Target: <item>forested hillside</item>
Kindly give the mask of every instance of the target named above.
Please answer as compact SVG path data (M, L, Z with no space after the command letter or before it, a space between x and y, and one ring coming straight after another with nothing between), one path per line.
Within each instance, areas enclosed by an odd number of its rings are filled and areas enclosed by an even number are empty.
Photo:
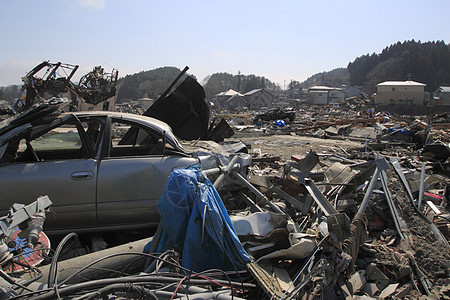
M205 78L204 83L204 87L207 98L211 98L218 93L232 89L241 93L245 93L254 89L265 89L271 92L276 94L281 91L281 87L263 76L249 75L241 75L243 74L234 75L227 73L215 73Z
M313 75L303 82L297 84L302 88L307 88L318 85L321 85L333 87L339 87L342 85L349 85L350 83L349 79L350 75L347 68L339 68L327 72L323 72Z
M412 40L397 43L385 48L380 54L368 54L357 58L347 66L350 76L349 80L351 85L363 86L363 90L369 93L375 92L376 84L384 81L393 80L405 80L409 79L427 84L426 91L433 92L439 85L450 85L450 46L445 44L444 41L430 42L423 43Z
M176 77L180 74L181 70L174 67L164 67L149 71L145 71L135 74L127 76L119 80L119 85L117 98L119 102L131 99L136 99L146 97L155 99L165 91ZM206 98L210 99L219 93L231 89L244 93L256 89L263 88L277 94L281 89L279 86L264 77L253 75L241 75L243 74L234 75L226 73L214 73L203 80L202 84L205 90Z
M156 99L164 92L181 72L181 70L175 67L163 67L152 70L140 72L132 75L128 75L118 81L118 87L117 100L119 103L127 100L134 100L145 97Z

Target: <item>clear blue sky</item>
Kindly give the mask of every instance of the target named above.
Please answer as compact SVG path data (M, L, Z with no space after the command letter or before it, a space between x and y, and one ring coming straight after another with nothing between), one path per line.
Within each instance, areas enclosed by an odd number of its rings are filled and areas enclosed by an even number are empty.
M369 53L379 53L387 46L396 42L414 39L424 42L442 40L450 44L450 1L387 0L375 1L354 0L328 1L305 1L227 0L223 1L207 0L174 1L130 0L5 0L0 3L0 23L2 41L0 51L0 85L21 84L21 78L36 65L45 60L80 65L76 79L90 71L97 65L102 65L108 73L113 67L119 69L119 77L164 66L173 66L183 69L186 65L190 67L188 72L196 76L200 82L208 75L217 72L252 74L264 76L282 86L292 80L303 81L316 73L346 66L357 57Z

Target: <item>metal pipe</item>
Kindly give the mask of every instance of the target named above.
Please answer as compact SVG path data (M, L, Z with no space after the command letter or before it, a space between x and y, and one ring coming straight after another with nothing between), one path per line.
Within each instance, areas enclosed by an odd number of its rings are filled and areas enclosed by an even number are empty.
M359 208L357 213L364 214L369 202L369 200L372 194L375 184L378 179L380 172L380 171L377 166L377 169L375 170L371 180L362 202Z
M163 231L162 226L160 221L157 228L157 229L152 239L152 243L149 252L151 254L155 253L158 245L162 236ZM148 267L153 261L154 259L150 256L148 256L144 265L143 271L145 271Z
M399 162L397 159L398 158L390 158L390 161L396 172L400 178L404 187L405 187L407 193L409 197L411 202L414 203L414 198L411 191L409 184L403 172Z
M304 186L320 208L326 216L335 215L339 213L331 204L328 200L319 190L312 180L308 178L305 178Z
M251 207L251 211L263 212L263 210L251 199L246 195L244 194L242 194L242 196L245 202Z
M424 193L424 189L425 173L425 168L426 164L424 163L423 162L422 167L421 173L420 186L419 193L418 202L417 206L419 210L421 209L421 205Z
M312 260L315 256L318 251L319 250L322 243L329 235L327 233L327 235L323 237L321 241L316 245L315 249L311 255L310 254L309 258L304 264L302 268L295 278L292 282L290 286L288 287L283 295L279 300L286 299L285 296L290 297L294 295L298 292L296 286L293 291L288 293L288 292L290 289L295 283Z
M150 241L150 238L146 238L134 242L128 243L111 248L89 254L58 262L58 281L61 282L71 275L78 268L79 268L106 256L117 253L129 252L142 253L146 244ZM125 255L123 256L119 256L100 262L95 267L97 268L88 269L84 271L76 277L72 279L72 283L83 281L83 280L96 278L112 273L108 270L122 270L122 268L137 260L135 255ZM43 277L37 282L44 282L47 280L49 272L49 264L40 268L41 272L43 273ZM142 264L136 264L132 266L135 269L128 269L128 271L142 271Z
M435 225L432 221L431 221L416 207L414 202L414 198L410 189L410 187L403 173L400 165L397 159L393 158L390 159L392 165L393 165L395 170L401 179L404 187L406 190L409 196L411 203L412 206L420 217L426 222L430 225L432 231L437 239L438 239L442 242L449 248L450 248L450 246L447 240L441 232Z
M207 176L210 176L218 174L222 172L225 172L225 168L221 167L217 167L213 168L204 170L201 171ZM238 163L236 163L232 168L232 170L236 170L240 168L240 164Z
M225 173L220 174L218 178L216 180L213 185L216 189L222 186L223 181L228 174L230 173L233 168L233 167L238 160L239 158L239 156L235 155L225 169L224 172Z
M267 204L268 205L272 208L271 209L278 213L283 214L285 214L280 208L276 206L268 200L266 196L263 194L250 183L245 179L242 175L235 171L233 171L232 174L235 178L242 182L247 188L255 194L258 198L263 199L264 199Z
M381 177L380 177L387 201L393 218L394 224L401 239L405 239L407 238L405 232L404 234L404 229L406 230L404 221L402 220L401 219L396 207L393 201L392 196L388 187L388 184L386 175L385 171L381 171Z

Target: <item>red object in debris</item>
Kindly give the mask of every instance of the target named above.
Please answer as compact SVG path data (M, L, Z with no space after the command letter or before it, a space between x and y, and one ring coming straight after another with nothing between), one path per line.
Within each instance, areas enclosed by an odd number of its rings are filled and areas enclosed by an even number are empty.
M303 159L305 156L297 155L293 155L292 154L291 159L297 162Z
M441 205L444 199L443 195L439 195L430 193L428 192L424 192L424 195L436 205Z
M35 266L41 263L50 250L50 241L44 232L40 232L37 242L33 250L27 246L27 242L26 239L20 239L17 235L22 231L18 227L11 237L11 241L15 241L16 244L14 248L9 248L9 251L13 252L14 251L21 255L19 255L8 263L3 269L5 272L10 274L24 271L27 269L16 263L17 262L29 266Z

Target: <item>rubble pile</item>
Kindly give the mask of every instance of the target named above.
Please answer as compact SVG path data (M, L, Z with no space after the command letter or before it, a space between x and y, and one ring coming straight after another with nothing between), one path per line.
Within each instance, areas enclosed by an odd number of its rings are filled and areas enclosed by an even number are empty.
M450 299L450 121L446 112L433 116L402 116L364 106L357 99L343 106L323 106L305 105L298 109L278 108L235 114L210 113L203 87L192 77L184 77L187 66L153 105L139 116L115 112L62 112L70 100L57 98L41 99L50 90L57 92L76 91L86 103L97 104L116 94L117 69L108 76L100 66L81 79L78 87L69 81L79 66L46 62L41 63L23 78L28 91L22 102L23 114L0 122L0 160L3 177L3 202L12 204L4 217L0 217L0 299L353 299ZM28 205L13 204L23 186L19 181L28 179L43 184L23 190L49 194ZM57 247L43 232L52 221L56 223L53 233L73 231L58 240ZM104 232L130 237L131 243L105 242ZM69 77L53 77L60 68L71 71ZM41 70L48 69L50 75L36 76ZM54 206L54 215L44 220Z
M444 299L450 297L450 179L450 151L447 128L441 115L438 127L424 117L394 116L386 112L377 114L372 110L357 113L332 107L324 111L319 108L297 112L296 119L281 127L269 121L261 124L250 124L253 117L240 115L225 117L237 134L221 144L210 141L195 140L183 143L183 147L199 161L199 165L173 170L157 205L161 218L158 228L152 237L59 262L61 251L76 234L65 236L54 252L46 254L49 264L41 267L28 267L27 271L1 277L15 288L1 288L1 297L11 299L293 299Z
M377 149L393 142L404 145L414 143L425 144L437 141L448 142L450 137L449 131L450 127L447 114L440 114L432 117L422 116L401 116L382 111L376 113L374 108L361 108L353 109L337 106L326 107L306 106L295 110L296 115L295 119L290 118L276 119L260 119L256 122L250 122L257 118L252 115L224 115L235 130L237 135L253 133L277 134L285 134L305 136L312 136L321 138L342 139L376 142L380 143ZM283 121L285 126L277 125L277 121Z
M245 141L255 156L249 181L261 192L236 190L234 194L225 188L219 189L240 239L253 261L248 268L268 297L304 299L317 297L328 298L356 298L360 297L387 298L449 297L449 246L448 163L449 153L448 127L444 122L437 126L425 117L394 116L386 112L377 114L372 110L360 113L331 109L325 113L306 111L298 113L297 119L285 128L276 128L268 121L261 134L271 136L266 142L273 141L285 150L294 143L283 144L278 140L280 135L287 135L290 142L301 135L328 139L361 141L359 148L326 147L331 151L310 152L304 157L292 155L289 161L281 161L280 156L284 151L275 151L254 137L248 139L241 129L233 140ZM266 226L267 221L271 224L278 224L261 234L259 226ZM246 133L257 132L261 128L247 126ZM312 149L321 142L317 141L305 143ZM267 155L264 150L272 151L272 155ZM317 129L322 130L322 135L317 134ZM240 232L240 225L246 230Z
M430 161L422 184L420 163L424 156L410 157L371 152L367 153L354 151L347 156L309 152L303 156L294 156L265 175L253 171L276 163L277 159L255 157L248 178L239 173L239 162L248 158L248 154L239 153L232 155L222 169L214 172L197 169L171 176L159 206L163 218L151 244L146 245L143 252L129 253L110 250L110 256L105 255L73 273L60 266L58 277L58 292L62 298L95 299L121 293L134 300L137 295L163 299L179 299L193 297L197 299L316 299L357 299L444 298L450 296L449 272L450 268L447 175L431 168L435 161ZM132 256L114 272L107 270L85 273L101 260L109 261L115 255ZM36 299L52 299L55 289L42 290ZM419 193L420 186L427 183L421 197ZM181 204L192 197L192 204ZM108 268L114 268L114 263L107 263ZM170 214L166 207L170 204Z
M266 200L278 208L264 218L272 224L283 224L272 228L264 234L249 232L239 235L240 225L235 225L236 230L247 251L255 261L250 270L268 294L276 298L305 299L302 297L342 298L364 296L381 298L392 297L402 298L406 296L416 298L422 295L437 294L441 297L450 295L443 287L448 285L449 260L448 239L422 214L423 206L419 211L415 198L409 199L408 194L392 164L399 164L395 156L390 159L372 157L364 161L330 155L319 155L311 152L301 160L287 162L281 176L271 176L267 178L249 178L256 185L265 182L261 187L265 192ZM246 209L244 214L250 219L263 212L250 208L251 213ZM442 202L438 203L442 211L447 211L447 200L442 197ZM253 225L263 226L264 222L247 221ZM261 201L254 197L253 202L261 208ZM365 213L361 208L367 200ZM281 210L275 218L271 216ZM280 223L279 217L285 222Z

